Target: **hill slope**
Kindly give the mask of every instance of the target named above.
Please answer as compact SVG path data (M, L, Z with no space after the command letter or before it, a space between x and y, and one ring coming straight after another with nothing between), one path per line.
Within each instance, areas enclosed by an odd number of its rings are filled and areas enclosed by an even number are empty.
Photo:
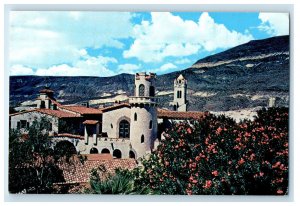
M230 49L225 51L199 60L189 68L179 72L175 72L158 76L157 81L157 94L160 98L160 107L168 107L169 102L173 100L173 81L181 72L188 81L188 90L189 110L198 110L203 111L207 110L216 111L233 110L261 106L266 106L268 98L272 96L278 97L278 104L288 106L289 102L289 36L282 36L261 40L255 40L250 42ZM95 107L99 103L114 101L115 99L122 100L133 93L134 83L134 76L126 73L111 77L51 77L29 76L10 76L10 105L14 107L19 105L29 100L34 100L40 89L47 85L56 92L56 97L60 100L66 103L72 103L89 100Z

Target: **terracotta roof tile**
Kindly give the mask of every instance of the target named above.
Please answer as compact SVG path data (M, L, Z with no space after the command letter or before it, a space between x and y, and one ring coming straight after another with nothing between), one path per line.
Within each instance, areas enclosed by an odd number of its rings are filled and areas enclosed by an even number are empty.
M103 112L98 109L85 107L83 106L60 106L60 108L74 112L81 114L103 114L101 113Z
M53 116L55 116L59 118L65 118L80 117L80 115L71 113L69 112L67 112L59 110L43 109L36 109L37 112L39 112Z
M53 93L54 91L50 89L44 89L40 90L40 93Z
M34 110L30 110L16 113L9 115L12 116L19 115L21 114L33 112L39 112L45 114L46 114L60 118L65 118L76 117L80 117L80 115L71 113L69 112L67 112L59 110L43 109L32 109Z
M77 135L66 133L61 133L53 135L53 137L67 137L75 139L79 139L83 140L85 138L83 136Z
M96 120L86 120L82 123L85 124L94 125L100 122Z
M113 159L111 160L87 160L82 163L78 160L79 161L75 161L75 163L70 165L65 163L64 164L60 164L59 167L63 170L64 180L65 178L65 183L84 183L88 182L90 177L90 173L93 168L96 168L102 165L105 167L107 175L108 173L113 174L115 173L115 169L120 168L132 170L133 169L137 166L136 161L133 159Z
M192 111L185 112L171 111L162 109L158 109L158 115L157 113L158 118L178 119L199 119L203 117L204 116L204 112Z

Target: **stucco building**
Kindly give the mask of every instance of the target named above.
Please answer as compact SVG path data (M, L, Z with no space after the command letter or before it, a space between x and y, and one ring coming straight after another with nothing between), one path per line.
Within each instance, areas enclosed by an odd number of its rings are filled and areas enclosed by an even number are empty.
M86 106L70 105L61 105L54 97L54 92L48 88L41 90L37 100L37 109L11 114L10 117L10 129L19 129L25 132L35 119L41 119L43 116L50 120L50 125L51 129L50 134L53 141L53 145L65 143L75 147L74 151L84 154L109 153L116 158L131 158L138 159L153 151L159 143L164 129L170 125L170 121L175 120L195 119L201 117L203 113L199 112L186 112L186 107L187 103L186 96L187 82L182 75L174 80L174 100L172 103L176 111L165 110L158 108L158 100L155 96L155 84L156 74L143 72L135 74L135 81L134 96L129 97L128 102L98 109Z

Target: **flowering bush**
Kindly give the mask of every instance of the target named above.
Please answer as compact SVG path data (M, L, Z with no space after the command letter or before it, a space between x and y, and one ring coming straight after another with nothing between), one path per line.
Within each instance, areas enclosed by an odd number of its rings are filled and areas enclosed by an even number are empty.
M244 194L255 195L283 195L288 193L288 108L270 108L258 111L258 115L254 121L246 120L237 124L233 119L222 116L217 116L207 113L202 120L189 123L185 122L175 124L165 133L165 140L162 140L156 151L147 160L143 160L143 170L137 173L136 184L140 186L149 186L156 194L224 194L229 195L233 194L238 195Z

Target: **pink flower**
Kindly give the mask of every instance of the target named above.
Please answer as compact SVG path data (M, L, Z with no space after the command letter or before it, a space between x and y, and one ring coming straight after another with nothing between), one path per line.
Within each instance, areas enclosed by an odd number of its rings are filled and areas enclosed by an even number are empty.
M191 134L192 132L191 128L188 128L187 131L188 134Z
M207 189L211 187L212 185L212 181L210 180L206 180L205 185L204 184L203 188Z
M211 173L213 174L211 175L218 176L218 171L216 170Z
M280 188L278 191L277 189L277 194L281 195L282 193L283 195L283 192Z
M245 161L242 157L238 162L239 165L241 165L245 163Z

